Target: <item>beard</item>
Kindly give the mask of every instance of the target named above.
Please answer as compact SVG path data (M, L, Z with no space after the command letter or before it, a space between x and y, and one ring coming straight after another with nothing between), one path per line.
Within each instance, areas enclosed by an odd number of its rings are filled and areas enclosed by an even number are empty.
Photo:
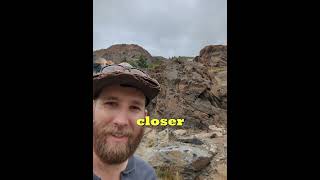
M144 133L144 129L139 130L138 134L134 135L133 131L126 126L126 127L103 123L98 123L94 121L93 124L93 148L96 154L103 163L108 164L119 164L125 162L128 158L134 154L140 143ZM127 137L129 139L125 142L121 142L117 143L108 141L108 137L113 135L118 135Z

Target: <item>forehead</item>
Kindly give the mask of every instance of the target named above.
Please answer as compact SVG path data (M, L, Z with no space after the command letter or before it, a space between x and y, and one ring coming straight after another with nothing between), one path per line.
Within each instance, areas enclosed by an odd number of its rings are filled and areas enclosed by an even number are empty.
M116 85L111 85L102 89L99 99L100 98L116 97L120 99L135 100L144 100L145 98L144 94L139 90L135 88L131 87Z

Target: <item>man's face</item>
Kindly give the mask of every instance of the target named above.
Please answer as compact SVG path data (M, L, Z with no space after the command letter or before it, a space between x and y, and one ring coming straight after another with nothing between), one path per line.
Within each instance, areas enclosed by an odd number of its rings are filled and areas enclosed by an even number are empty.
M143 136L143 128L136 124L136 120L146 116L145 105L145 97L142 92L134 88L128 87L123 87L119 85L112 85L103 89L100 95L93 103L93 148L96 155L106 164L118 164L123 162L129 158L136 150Z

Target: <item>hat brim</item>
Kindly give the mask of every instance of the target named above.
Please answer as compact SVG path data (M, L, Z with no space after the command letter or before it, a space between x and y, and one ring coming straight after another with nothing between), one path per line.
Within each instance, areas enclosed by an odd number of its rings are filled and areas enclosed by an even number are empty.
M96 98L104 87L111 85L121 84L131 86L136 88L143 92L146 97L148 101L147 104L154 98L157 96L160 91L160 86L156 81L155 83L152 79L130 74L124 73L113 73L111 74L103 74L93 78L93 97Z

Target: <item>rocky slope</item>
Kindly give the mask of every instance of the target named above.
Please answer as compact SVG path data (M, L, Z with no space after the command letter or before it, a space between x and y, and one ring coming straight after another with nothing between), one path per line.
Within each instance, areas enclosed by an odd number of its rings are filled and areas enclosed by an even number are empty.
M161 91L157 99L154 100L148 107L152 117L159 118L185 118L184 129L190 129L208 130L209 126L213 124L220 126L226 127L227 121L226 111L227 109L227 68L226 63L222 64L221 61L226 62L226 51L221 48L216 49L215 46L208 46L200 51L200 56L195 58L191 61L185 60L175 59L171 61L165 61L154 69L148 71L150 75L156 78L161 85Z
M162 90L157 98L152 102L148 108L153 118L184 118L185 122L183 127L157 127L146 133L146 137L143 142L137 153L152 164L157 170L161 179L227 179L227 134L226 130L227 124L227 51L226 46L212 46L205 46L200 52L198 56L191 60L175 58L173 60L165 61L155 68L147 71L160 82Z

